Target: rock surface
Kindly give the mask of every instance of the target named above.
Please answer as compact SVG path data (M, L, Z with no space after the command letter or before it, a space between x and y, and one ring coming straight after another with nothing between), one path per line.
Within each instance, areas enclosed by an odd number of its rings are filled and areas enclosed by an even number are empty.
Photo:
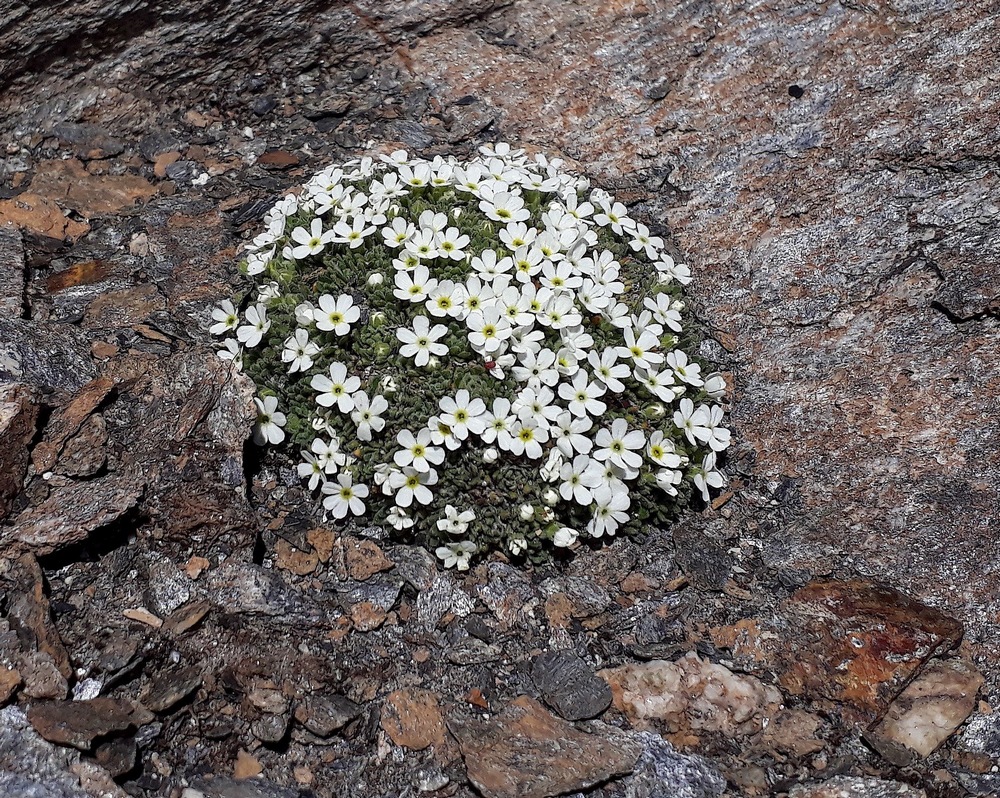
M600 723L593 724L590 732L582 732L546 711L542 705L527 696L520 696L490 722L458 715L449 716L448 727L459 742L469 778L479 791L488 798L544 798L582 789L632 771L642 751L641 744L614 728Z

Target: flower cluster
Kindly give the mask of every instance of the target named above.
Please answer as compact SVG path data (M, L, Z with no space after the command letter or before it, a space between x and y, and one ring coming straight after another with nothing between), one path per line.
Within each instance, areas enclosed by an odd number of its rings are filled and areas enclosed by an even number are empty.
M558 549L670 520L695 490L705 500L726 482L716 458L730 443L720 404L726 382L697 359L681 292L691 273L664 250L664 243L611 196L561 168L563 163L497 143L470 161L411 158L403 151L328 168L267 212L264 230L250 243L244 268L254 286L214 310L212 332L224 337L218 354L250 373L260 389L257 443L280 444L289 437L301 451L298 472L334 518L364 515L434 549L445 565L466 569L473 555L497 548L538 561Z

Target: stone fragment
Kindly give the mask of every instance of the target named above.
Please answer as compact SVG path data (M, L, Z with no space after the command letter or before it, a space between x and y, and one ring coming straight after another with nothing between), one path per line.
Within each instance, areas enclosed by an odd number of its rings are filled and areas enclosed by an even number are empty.
M87 123L81 123L61 122L53 127L52 132L63 144L70 145L77 157L86 160L104 159L121 154L124 150L124 145L120 140L114 137L104 128L98 125Z
M291 719L290 713L278 714L266 713L251 723L251 733L259 740L264 743L273 744L280 742L287 735Z
M378 573L390 570L393 566L393 562L388 559L380 547L373 541L349 537L345 537L343 541L345 562L349 575L353 580L364 581Z
M361 602L350 607L350 613L352 624L357 631L364 632L373 631L381 627L385 622L388 616L386 611L375 605L370 602Z
M544 798L582 790L621 775L631 773L643 750L643 743L613 727L599 722L591 722L586 732L548 712L540 703L527 696L520 696L491 720L482 720L456 712L448 716L448 727L459 743L469 779L486 798Z
M9 574L17 589L12 593L7 611L8 618L12 626L29 645L38 652L48 656L64 679L68 679L72 674L69 656L52 618L50 604L45 592L42 570L34 556L26 553L14 563Z
M256 161L261 165L267 168L276 169L286 169L299 164L300 160L298 156L294 153L286 150L272 150L262 154Z
M263 766L258 759L245 750L240 749L233 767L233 775L236 780L250 779L259 775L263 772Z
M0 665L0 707L6 704L11 698L22 682L21 674L17 669L6 665Z
M538 656L533 663L532 678L547 704L567 720L574 721L596 717L611 705L612 692L607 682L600 678L574 651L549 651Z
M76 211L86 218L122 212L134 206L137 201L144 201L157 194L157 188L140 177L132 175L91 175L77 159L41 161L38 166L30 187L33 192Z
M361 706L341 695L309 696L296 707L294 715L296 720L312 733L324 738L331 736L334 732L342 728L361 713Z
M179 608L167 618L165 619L163 628L172 635L180 635L195 627L207 614L211 606L209 602L204 600L198 600L185 605Z
M64 699L68 691L68 683L66 678L59 670L49 653L38 651L22 658L19 664L19 670L24 682L22 693L29 698L48 699Z
M143 486L118 473L112 473L89 481L69 484L54 490L46 501L36 507L29 508L18 515L12 528L0 530L0 548L10 547L14 551L30 551L40 557L85 540L90 533L117 520L134 508L143 492Z
M53 413L48 422L43 436L32 452L32 461L37 472L43 472L55 468L58 458L69 440L80 431L84 424L115 388L114 380L105 376L101 376L83 385L70 402Z
M386 695L381 714L381 727L395 744L414 750L421 750L433 745L439 746L444 743L446 731L444 719L435 694L429 690L417 688L405 688Z
M774 751L800 758L822 750L825 744L818 736L823 720L817 715L801 709L785 709L778 713L770 722L756 741L757 745L767 751Z
M547 579L539 586L546 597L545 610L551 624L562 626L567 624L570 618L583 619L594 617L605 611L611 604L611 596L605 588L584 577L576 576Z
M154 161L154 174L157 178L164 179L167 175L167 169L181 158L181 153L177 151L170 151L159 154Z
M93 299L87 307L81 325L84 329L110 331L134 328L149 320L152 314L165 308L166 301L155 285L145 284L103 292Z
M926 758L960 727L975 709L977 693L984 683L983 675L973 666L961 660L933 661L897 696L882 719L876 726L865 733L865 738L885 759L898 766L910 765L916 758Z
M87 478L96 474L105 464L107 460L106 446L108 434L105 419L100 413L95 413L85 420L77 433L68 440L59 459L57 466L58 473L77 478Z
M21 316L24 309L25 268L23 239L19 230L12 226L0 224L0 313L9 316Z
M56 203L36 193L24 192L13 198L0 200L0 224L9 224L37 235L61 241L65 240L76 241L91 230L88 224L76 221L66 216Z
M189 787L180 792L180 798L302 798L302 793L297 790L280 786L261 778L235 779L218 775L208 779L194 779Z
M147 711L127 700L102 697L83 701L50 701L36 703L30 706L27 712L28 719L37 732L48 741L85 750L90 749L95 739L114 732L130 731L151 720L152 716Z
M518 627L523 628L530 624L527 614L540 600L533 586L525 579L520 570L505 563L497 562L490 562L487 567L488 571L486 582L478 587L479 597L494 613L504 628Z
M780 710L782 698L778 690L754 677L738 675L723 666L702 659L692 651L674 662L659 660L602 670L598 673L611 687L615 707L638 725L650 719L665 721L673 733L688 730L717 731L732 739L760 732Z
M54 324L0 316L0 371L4 382L19 382L47 393L72 394L96 376L96 371L90 356L90 341L77 327L64 324Z
M677 752L671 744L658 735L645 732L637 736L645 745L632 775L624 780L625 788L625 798L718 798L726 791L726 780L708 759L695 755L687 755Z
M289 705L288 699L284 696L281 690L271 682L255 680L246 694L247 700L255 707L263 712L274 714L283 714L288 711Z
M15 383L0 383L0 522L10 513L15 498L21 491L29 460L29 446L34 436L38 409L34 391L27 386Z
M300 576L304 576L314 573L318 566L319 559L315 552L300 550L284 539L279 537L275 544L275 563L277 567Z
M144 607L137 607L124 610L122 614L128 619L142 623L153 628L160 628L163 623L162 619L157 616Z
M315 622L327 616L313 603L286 583L278 572L251 564L225 562L208 572L202 580L210 601L224 612L230 614L254 614Z
M166 712L190 695L202 685L202 678L198 667L192 666L175 671L161 674L154 678L146 695L141 699L145 707L154 712Z
M961 640L963 629L958 621L893 589L858 580L843 581L814 581L795 592L785 604L783 613L790 627L781 638L787 642L780 655L785 665L779 679L782 686L789 693L824 702L851 722L867 725L880 716L893 698L929 658L956 645Z
M95 750L95 760L113 777L118 777L130 771L135 765L138 753L135 737L128 736L126 737L114 737L105 742L98 745Z
M789 792L789 798L928 798L925 791L899 782L870 778L847 776L838 776L820 783L795 785Z

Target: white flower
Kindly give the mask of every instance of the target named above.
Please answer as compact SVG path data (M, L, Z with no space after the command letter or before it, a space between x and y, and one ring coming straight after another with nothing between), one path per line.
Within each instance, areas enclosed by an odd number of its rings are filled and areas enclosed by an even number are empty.
M623 469L631 468L635 469L640 467L642 463L642 458L635 450L641 450L645 443L645 435L639 430L629 430L627 421L622 418L615 418L610 429L603 428L597 432L596 445L600 448L595 451L593 457L602 461L606 460Z
M627 490L614 490L602 485L595 490L593 496L595 504L594 514L587 527L589 534L595 538L600 538L605 534L614 535L619 525L625 523L628 519L628 514L624 511L629 508L631 502Z
M658 257L664 245L662 238L650 235L650 231L646 225L637 222L632 232L633 238L629 245L635 252L644 251L648 259L654 262Z
M558 480L563 460L562 454L558 447L553 447L550 451L546 462L540 470L540 475L545 482L553 482Z
M322 375L314 375L310 384L313 389L321 392L316 400L318 404L324 407L331 407L335 405L341 413L348 413L355 408L352 396L360 387L361 381L357 376L348 376L346 365L340 362L333 362L329 368L329 377Z
M652 318L675 332L682 332L682 318L679 310L675 308L669 295L665 293L660 293L653 297L645 297L644 306L652 312Z
M393 459L397 466L404 467L411 467L416 471L424 473L433 471L431 464L440 465L444 460L445 454L443 450L431 445L431 431L425 428L418 431L416 436L408 429L401 430L397 435L396 440L401 449L395 453Z
M561 408L553 403L554 395L552 391L545 387L534 388L525 387L518 394L512 405L513 410L521 420L534 420L541 429L548 430L551 424L558 416L562 412Z
M650 369L635 368L633 375L636 380L653 396L665 402L672 402L675 396L672 386L674 382L672 370L660 372Z
M598 416L602 415L607 409L607 404L598 399L607 392L606 387L597 381L588 381L588 374L585 370L581 369L576 372L572 384L564 383L559 384L559 397L568 401L568 409L574 415L585 418L589 415Z
M678 496L677 486L681 483L683 477L683 473L677 470L663 469L656 473L656 482L657 486L671 496Z
M528 547L527 540L523 537L517 537L509 540L508 545L509 550L512 555L517 556L524 552Z
M285 437L285 433L281 428L286 424L286 415L277 411L277 398L273 396L267 396L262 400L256 397L254 401L258 410L257 424L254 433L254 440L259 445L281 443Z
M489 447L483 451L482 458L483 462L487 464L494 464L499 458L499 451L494 447Z
M262 303L266 305L281 296L280 288L277 283L271 281L261 286L258 291L257 302Z
M330 441L325 441L320 438L315 438L310 446L311 450L316 456L318 465L327 474L335 474L339 468L346 464L346 455L339 450L340 442L335 435L331 435Z
M591 451L593 444L590 438L583 434L591 429L593 425L591 420L587 417L575 418L570 411L563 411L557 417L554 424L549 428L558 449L566 459L577 453L587 454Z
M259 303L246 309L245 314L248 324L237 329L237 339L248 348L256 347L261 341L264 334L270 329L271 321L267 319L266 307Z
M695 446L699 440L706 441L713 435L708 426L710 422L710 413L704 404L695 409L692 401L688 397L680 400L679 409L674 413L673 420L676 427L684 432L689 442Z
M212 312L212 317L217 323L210 327L211 334L216 335L221 335L231 331L235 331L239 323L239 318L236 310L231 301L227 300L223 300Z
M472 269L480 275L483 279L491 280L510 271L513 267L513 260L509 257L505 257L499 260L497 258L497 254L494 250L486 249L478 256L474 256L470 263Z
M443 445L450 451L456 450L462 446L462 440L456 437L453 429L444 421L440 415L434 415L429 418L426 427L430 431L431 437L431 441L437 446Z
M398 531L402 531L413 526L415 522L413 518L403 509L395 505L388 512L386 520L391 525Z
M439 253L436 246L436 236L435 231L428 229L421 229L408 239L405 244L405 250L412 253L421 260L430 260L438 257Z
M320 347L310 341L306 330L299 328L294 335L285 340L281 357L283 362L289 363L289 374L299 371L305 372L313 366L313 358L320 352Z
M397 338L404 344L400 349L400 354L405 357L414 357L415 366L424 366L428 364L431 355L445 355L448 351L448 346L437 341L448 332L446 325L438 324L431 328L428 317L421 315L414 318L412 329L400 328L396 331Z
M513 424L510 431L511 439L509 449L515 455L523 454L532 459L537 459L541 457L543 452L541 445L548 440L548 432L540 427L534 418L523 420L519 418Z
M397 392L398 386L392 375L384 375L379 383L380 390L385 394L393 394Z
M425 305L431 315L441 318L446 316L455 317L460 317L464 315L463 298L464 286L456 285L452 280L442 280L434 289L429 291Z
M357 425L357 434L360 441L370 442L372 438L372 432L380 432L385 426L385 421L381 416L388 408L388 403L382 395L376 395L369 400L368 394L364 391L358 391L353 397L355 407L351 414L352 421Z
M612 230L618 235L622 235L625 229L634 229L635 221L627 217L628 210L621 202L612 202L606 199L603 199L598 202L601 208L601 212L594 215L594 221L601 226L611 226Z
M436 554L443 562L445 568L456 567L457 570L464 571L468 570L471 556L476 552L477 548L475 544L469 541L463 541L436 548Z
M510 338L512 332L510 322L502 315L500 307L492 306L471 313L466 317L466 323L470 330L469 341L476 350L485 354L491 354L499 351L504 341Z
M332 511L335 518L344 518L350 512L357 516L364 515L366 506L362 500L369 495L369 489L363 484L354 485L352 476L347 473L342 473L337 476L337 482L325 482L322 487L322 493L326 495L323 504L326 509Z
M617 349L613 347L608 347L599 356L596 351L591 351L588 355L588 362L593 369L595 377L600 380L614 393L620 393L624 391L625 387L620 378L629 376L630 370L626 364L617 364L619 355Z
M436 241L436 245L441 257L446 257L460 262L466 258L464 250L468 245L470 240L468 235L461 234L458 228L450 227L443 232L437 234Z
M557 547L566 548L573 546L577 541L579 534L578 530L565 526L558 529L554 535L553 540L553 544Z
M508 250L514 251L521 247L529 245L533 243L537 235L537 230L521 222L512 222L499 232L499 237Z
M426 300L429 292L437 287L438 281L430 276L428 268L420 264L411 271L400 271L395 274L394 281L397 287L392 294L399 299L412 302L422 302Z
M231 361L237 370L242 370L243 364L242 356L243 354L243 349L236 339L230 338L223 341L223 348L217 351L217 355L220 359Z
M722 423L724 414L722 408L716 405L708 407L708 418L704 425L709 431L709 436L701 439L715 452L719 452L725 450L730 445L731 437L731 431L718 425Z
M677 350L669 352L666 358L668 364L680 380L693 386L698 387L705 384L700 375L701 367L695 363L689 362L688 357L683 351Z
M486 430L486 423L483 417L486 411L485 402L479 398L471 398L468 390L460 389L454 398L444 397L439 400L439 406L442 411L441 420L451 428L453 434L460 440L466 440L470 431L480 436Z
M593 491L603 484L602 469L598 463L585 454L579 454L572 461L563 464L560 471L560 477L562 481L560 488L560 495L567 501L572 500L581 505L587 506L593 501Z
M521 504L519 510L519 518L524 521L531 521L534 517L534 508L529 504Z
M705 454L700 467L692 469L692 478L695 485L700 491L704 501L708 502L710 499L709 488L719 489L727 483L724 475L716 469L716 463L717 453L713 451Z
M652 350L660 344L657 337L649 331L643 331L637 335L633 328L624 328L623 333L626 346L618 348L619 355L623 358L631 358L636 367L648 369L663 362L663 354Z
M364 239L376 232L376 227L368 224L368 220L363 213L358 213L349 225L345 219L338 221L333 230L335 235L334 242L348 244L351 249L359 247L364 243ZM345 206L342 201L341 207Z
M523 199L518 195L504 191L493 194L492 190L482 189L482 199L479 203L479 207L489 219L503 223L527 221L530 217L529 211L525 208Z
M484 429L480 436L484 443L491 444L495 442L500 449L510 451L512 444L512 429L516 418L511 412L511 402L503 397L496 397L493 402L491 410L485 411L483 415Z
M295 228L290 235L291 240L299 245L292 248L291 253L292 257L298 260L321 253L326 245L335 239L335 233L331 231L323 232L322 219L314 218L311 223L311 227L308 231L302 227Z
M309 478L308 484L310 491L315 490L318 485L326 480L324 469L317 457L305 451L301 451L301 455L305 461L297 464L297 471L300 478L304 479Z
M401 216L397 216L392 221L391 225L382 229L382 233L385 245L394 249L398 248L404 244L415 234L416 230L414 225Z
M650 460L657 465L670 469L677 468L681 463L681 457L676 453L676 449L672 440L665 437L662 431L657 430L650 435L647 453Z
M295 309L295 316L296 324L301 327L308 327L313 325L315 321L314 315L315 307L311 302L306 301L297 305Z
M350 330L350 325L360 319L360 309L354 305L353 298L347 294L343 294L336 298L325 293L318 300L319 308L314 311L314 318L317 328L322 331L332 331L339 336L346 335Z
M471 510L460 512L453 506L449 504L445 506L445 517L437 521L436 525L439 530L446 531L450 534L457 535L463 535L467 531L469 524L476 518L475 513Z
M433 469L423 472L417 471L409 465L400 470L392 472L389 479L389 485L395 493L395 503L401 507L409 507L415 499L419 504L428 505L433 499L433 495L428 486L436 484L438 480L437 472Z
M558 382L559 373L555 367L556 355L551 349L543 348L535 352L525 352L520 359L520 365L513 368L512 372L515 379L522 382L527 382L530 387L538 387L542 384L552 386Z

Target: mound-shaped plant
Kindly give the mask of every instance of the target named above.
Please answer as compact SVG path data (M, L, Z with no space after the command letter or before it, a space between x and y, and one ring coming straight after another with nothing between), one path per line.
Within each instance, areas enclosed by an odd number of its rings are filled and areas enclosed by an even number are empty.
M560 547L670 521L696 489L704 499L724 482L715 457L730 444L719 403L726 383L697 359L681 292L691 273L665 253L662 242L607 193L561 168L563 162L497 144L473 160L411 158L403 151L328 168L271 208L242 268L253 284L214 311L212 333L226 337L219 353L251 376L259 389L257 443L292 445L301 476L334 518L363 515L435 550L446 566L467 569L472 555L497 549L538 562Z

